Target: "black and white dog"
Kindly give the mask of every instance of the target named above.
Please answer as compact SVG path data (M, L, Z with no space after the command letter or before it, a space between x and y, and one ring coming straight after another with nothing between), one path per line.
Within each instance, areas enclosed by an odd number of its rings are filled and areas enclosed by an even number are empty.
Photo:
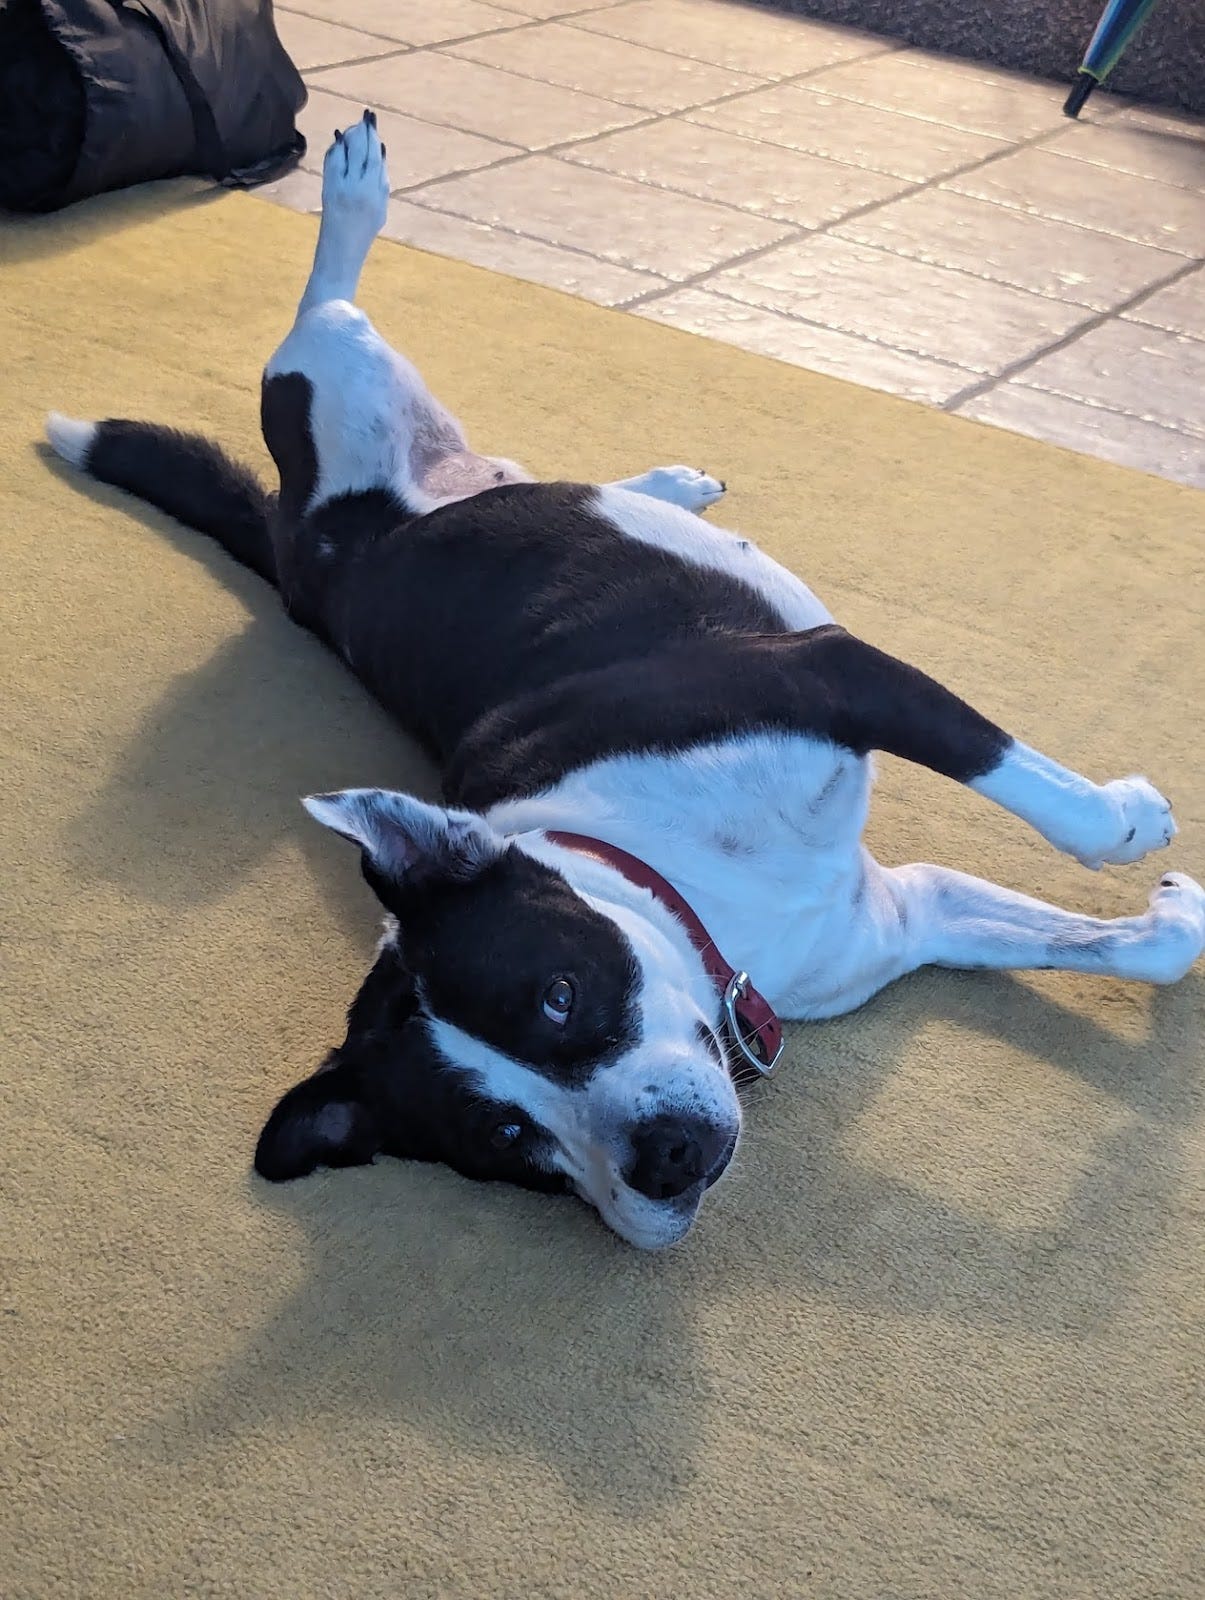
M929 678L844 632L807 587L751 544L700 519L724 485L682 466L603 486L533 482L515 464L473 453L460 426L353 304L363 263L384 218L389 182L373 116L368 113L328 151L316 259L293 326L263 375L262 429L281 478L278 499L206 441L140 422L48 420L49 441L64 459L205 531L277 588L289 613L323 640L442 765L448 809L379 788L321 794L304 802L314 817L360 847L364 874L388 914L375 964L350 1009L346 1041L277 1104L261 1135L255 1165L271 1180L372 1160L378 1153L445 1162L466 1175L579 1194L628 1242L649 1249L682 1239L734 1152L741 1120L734 1077L771 1066L779 1035L770 1005L792 1019L834 1017L922 963L964 968L1065 968L1160 984L1180 979L1205 948L1205 891L1185 875L1165 875L1141 915L1096 921L934 865L881 868L861 845L876 748L930 767L1009 810L1087 866L1135 862L1173 838L1170 804L1140 776L1098 785L1018 742Z

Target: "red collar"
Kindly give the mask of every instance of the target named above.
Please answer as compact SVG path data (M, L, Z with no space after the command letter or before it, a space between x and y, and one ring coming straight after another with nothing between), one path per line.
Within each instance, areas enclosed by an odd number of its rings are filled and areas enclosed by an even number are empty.
M781 1022L765 998L753 987L748 974L731 966L723 957L695 912L673 886L643 861L618 848L589 837L552 830L546 835L552 842L592 858L616 870L629 881L650 891L681 923L721 995L727 1031L739 1056L762 1077L771 1075L781 1056L783 1045Z

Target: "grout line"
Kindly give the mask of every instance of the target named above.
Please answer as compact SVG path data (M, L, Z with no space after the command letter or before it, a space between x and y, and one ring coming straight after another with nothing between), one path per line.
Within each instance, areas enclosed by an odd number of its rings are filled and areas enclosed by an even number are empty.
M1143 303L1153 295L1197 271L1203 263L1195 260L1185 263L1174 272L1137 292L1113 308L1096 314L1057 339L1007 365L997 374L971 385L943 404L942 409L951 411L1010 381L1042 360L1066 348L1084 336L1111 321L1119 319L1123 312ZM1117 415L1135 415L1128 412L1118 411ZM1180 432L1172 424L1168 431Z
M495 62L482 62L471 56L459 56L450 48L448 52L450 59L466 61L497 71L504 72L513 77L571 94L579 94L630 110L654 113L661 116L671 116L688 107L657 108L621 100L613 94L607 94L586 88L579 84L569 85L552 82L533 73L523 71L511 65L502 66ZM729 92L724 98L732 98L777 86L769 80L758 79L752 88L746 86ZM524 30L505 30L505 37ZM682 59L663 52L656 53L666 54L668 60ZM752 77L752 74L738 74L745 77ZM719 102L707 101L706 106ZM455 41L461 43L471 41Z
M539 26L546 20L555 21L560 18L545 19L522 17L513 12L516 18L515 24L479 30L418 44L392 40L383 35L368 34L385 42L393 44L394 48L369 57L360 57L301 69L303 77L308 72L329 70L337 66L363 65L401 55L416 55L440 53L447 47L495 37L503 37L530 30ZM295 12L308 20L327 22L328 18L314 16L307 12Z
M414 53L411 47L394 42L394 48L371 55L350 58L308 66L303 69L298 69L306 83L307 90L310 86L307 79L307 74L325 71L347 66L369 65L384 60L392 59ZM382 39L382 43L390 42Z
M415 190L435 185L466 175L503 170L521 160L536 157L555 157L564 151L605 138L615 133L640 130L669 119L664 114L652 113L632 122L593 133L555 142L539 149L510 145L505 155L482 166L445 174L413 184L401 186L392 192L396 197L412 195ZM477 134L481 139L494 137ZM438 124L429 124L433 126L451 126Z
M505 0L488 0L495 9L501 9L534 21L563 21L569 18L586 14L596 11L605 11L619 8L627 3L627 0L602 0L601 4L579 6L546 18L531 18L530 14L522 11Z
M496 232L539 244L549 249L563 251L600 265L630 272L649 279L652 286L649 291L637 294L624 302L625 306L643 303L647 299L690 286L688 280L678 281L669 278L665 272L624 261L611 260L581 246L531 233L519 227L497 222L483 223L480 219L456 210L435 206L411 194L404 197L408 203L432 215L450 218L474 227Z
M723 199L698 194L675 186L629 175L581 162L565 163L595 171L665 193L671 193L729 210L740 216L776 222L801 234L823 234L905 198L909 198L1006 157L1046 137L1044 132L1012 143L1003 141L1000 149L924 180L910 180L898 174L845 161L821 152L800 150L742 132L717 129L752 144L828 162L855 172L864 172L905 184L904 188L887 197L866 202L810 228L791 219L770 213L758 212ZM512 164L524 155L537 155L560 159L567 153L603 140L615 134L633 132L663 123L678 122L692 126L709 127L704 123L695 123L691 114L712 109L761 91L742 88L697 105L667 112L652 112L634 122L557 142L535 151L514 147L518 155L509 154L495 162L467 170L477 173L497 170ZM794 87L827 70L828 66L813 68L761 86L765 88ZM466 174L457 171L393 191L398 195ZM895 54L903 46L892 46L876 54L883 55ZM609 101L631 111L641 109ZM725 264L707 271L720 271ZM793 242L785 237L778 243ZM527 81L544 82L530 77ZM936 127L951 125L932 123Z
M678 288L698 287L717 275L733 266L745 264L749 261L783 244L799 242L802 237L812 238L830 235L833 230L900 201L920 194L937 187L952 177L961 176L1002 159L1031 143L1042 135L1037 135L1016 144L1007 146L1003 150L993 152L985 157L980 157L959 167L927 179L915 182L903 190L889 197L871 201L844 214L839 218L824 223L810 230L802 230L796 239L784 239L733 258L697 274L677 285ZM986 281L974 274L955 268L950 270L959 271L982 282ZM642 304L656 297L652 292L638 303ZM927 352L911 351L907 353L927 356ZM876 246L859 246L859 248L880 248ZM895 255L897 252L883 251L887 255ZM1046 299L1054 299L1048 296L1037 296ZM779 311L780 316L791 314ZM869 342L877 344L881 341L871 340ZM852 337L865 337L858 335L848 335ZM817 327L824 324L809 324ZM887 348L898 348L894 346L883 346ZM879 174L883 176L893 176L889 174ZM809 319L799 318L798 320L806 321ZM948 364L958 366L957 362ZM842 332L846 330L832 330Z
M721 289L708 288L706 292L713 297L751 313L771 315L792 323L831 334L880 350L913 358L972 377L973 371L962 364L926 351L889 343L872 335L834 326L830 323L808 317L796 311L782 310L742 299ZM696 284L674 284L665 292L651 292L627 303L624 309L654 303L681 288L695 288Z
M810 229L784 218L749 210L731 202L691 193L668 184L638 179L564 158L573 151L603 140L619 132L635 131L673 121L707 127L706 123L695 123L696 114L763 92L771 87L811 86L810 81L848 62L829 62L783 78L765 79L704 102L667 111L653 111L628 124L560 141L541 150L532 150L449 123L431 125L444 126L482 138L489 138L507 151L498 160L478 166L455 170L418 183L400 186L393 195L409 198L411 203L435 215L444 215L474 227L491 227L457 211L447 211L415 197L415 191L476 173L499 170L535 155L547 156L579 169L600 171L661 193L674 194L729 210L741 216L779 223L786 230L781 238L736 255L677 282L667 282L663 274L654 273L651 269L613 262L581 247L547 239L519 228L494 225L498 232L607 266L614 266L652 280L648 290L618 303L617 309L634 310L672 295L678 290L705 285L722 272L748 263L782 246L797 243L806 238L825 234L904 199L910 198L976 172L1027 148L1056 146L1049 153L1065 154L1057 148L1057 141L1066 134L1067 128L1061 124L1017 140L1002 140L1000 148L961 166L907 186L889 197L868 202ZM979 396L1007 383L1046 357L1071 345L1091 331L1139 307L1155 294L1201 269L1203 263L1196 257L1187 259L1173 272L1140 290L1119 305L1087 317L1059 338L1005 366L1000 372L969 384L938 408L951 413ZM547 17L532 18L523 13L510 12L516 19L514 26L501 26L413 47L398 41L398 47L373 56L306 68L306 74L331 70L338 66L354 66L422 52L442 53L448 47L490 37L500 37L557 22L565 23L582 34L613 39L664 55L668 58L691 60L702 66L728 71L737 70L633 41L625 41L582 25L583 18L599 14L613 7L572 10ZM707 291L720 298L755 311L768 309L773 314L821 331L835 332L864 344L919 357L956 372L968 370L958 364L922 351L910 351L863 334L848 332L794 313L757 307L713 287ZM793 151L789 147L742 132L721 130L749 142L829 161L834 164L893 178L896 174L878 174L877 169L862 167L819 152ZM585 89L571 87L566 91L585 94L629 112L647 110ZM884 48L850 59L859 62L897 53L906 47L901 43L884 41ZM895 108L883 108L892 114L906 116L937 129L955 125ZM547 80L490 63L475 63L524 81L543 83ZM1107 238L1122 238L1126 236L1072 222L1068 224ZM1022 215L1039 215L995 200L985 202ZM1102 122L1112 121L1125 108L1108 106L1102 114ZM1118 416L1134 415L1082 399L1083 403ZM1163 429L1177 437L1192 438L1171 424L1158 423ZM1075 304L1028 289L1024 291L1065 305ZM885 255L900 256L898 252L876 245L859 247L876 249ZM956 267L947 269L984 281L973 271ZM328 92L338 92L320 81L309 86ZM413 111L393 108L419 122L428 118L414 118ZM838 95L854 106L865 103ZM472 57L457 57L449 52L449 58L467 60ZM500 9L509 9L503 0ZM742 73L747 78L757 74ZM548 85L564 89L565 85ZM1065 160L1077 159L1064 155Z
M696 106L667 111L655 111L608 99L584 90L563 90L567 93L588 94L590 98L615 105L617 109L628 113L644 112L633 120L614 126L575 136L538 148L518 146L492 135L487 135L452 122L437 122L428 117L419 117L413 110L379 101L377 108L409 117L413 121L425 122L428 126L448 128L505 146L507 153L494 161L470 168L460 169L412 184L400 186L390 192L397 198L412 195L415 190L463 176L500 170L528 156L559 157L565 152L600 141L616 133L625 133L684 118L689 110L708 110L757 91L741 88L700 103ZM763 215L742 208L728 202L669 189L665 186L645 183L646 187L677 193L731 210L744 217ZM792 86L827 68L813 68L771 84L762 84L760 88ZM532 82L545 82L539 79L529 78L492 64L471 62L487 69ZM340 94L344 98L348 98L345 92L320 83L307 83L307 87ZM744 134L738 134L752 143L765 144L769 148L780 149L785 148ZM762 217L763 220L778 221L791 228L803 226L784 219ZM845 166L854 171L872 170L837 160L836 165ZM879 54L894 54L899 47L892 46ZM858 212L843 214L841 221ZM592 170L605 172L609 169L593 168ZM637 179L625 178L630 182L642 182ZM469 60L461 57L449 57L456 60ZM626 175L611 173L608 175L622 177ZM569 163L577 168L583 163ZM563 88L559 84L548 87Z
M869 201L811 228L784 218L752 211L725 200L695 194L667 185L612 172L605 168L591 167L584 163L563 160L565 154L603 140L616 133L637 131L666 122L676 121L693 125L690 113L711 109L759 92L760 89L740 88L695 106L668 112L652 112L632 123L556 142L539 150L533 150L518 146L511 146L497 160L468 168L460 169L399 187L391 192L395 198L404 198L426 210L454 217L477 226L482 226L480 220L453 209L444 209L417 197L417 191L441 185L466 176L496 172L536 155L561 160L566 165L579 169L583 168L635 183L659 193L670 193L728 210L741 217L777 223L785 230L779 238L728 258L682 280L672 281L665 287L664 274L653 274L650 270L619 263L607 262L607 258L596 256L580 247L569 246L517 228L503 227L503 231L525 239L558 248L566 248L587 258L603 261L610 265L622 265L633 271L644 272L658 280L659 285L625 303L635 308L679 290L704 285L717 274L736 266L744 265L781 246L797 243L805 238L825 236L842 227L904 199L909 199L956 179L983 169L1024 149L1037 145L1063 131L1059 129L1045 130L1017 141L1001 141L1001 148L923 180L911 181L899 178L899 174L881 173L877 169L862 167L816 152L796 151L790 152L833 162L854 171L872 171L875 175L904 182L906 187L887 197ZM830 69L831 63L792 75L766 87L796 86ZM762 140L750 135L739 133L733 136L774 149L791 149L767 140ZM1061 304L1077 304L1013 285L1004 285ZM980 281L990 281L967 269L952 267L946 269ZM491 66L490 70L501 71L528 81L543 82L517 73L510 73L509 69ZM888 55L897 53L903 46L891 45L874 55ZM876 245L857 247L876 249L889 256L901 254ZM628 111L642 109L619 102L610 102ZM913 355L926 355L928 359L937 359L917 350ZM952 126L940 123L929 123L933 127ZM947 363L959 370L967 370L954 363ZM807 318L798 318L814 326L825 326L811 323ZM865 337L857 334L846 334L847 337ZM387 109L382 102L382 109L401 110L396 107ZM913 118L914 121L929 121L923 118ZM869 343L880 344L880 341L870 339ZM453 124L430 124L453 127ZM862 60L875 58L871 56L858 58ZM506 33L523 30L507 29ZM899 348L884 344L883 348ZM413 112L404 112L409 116L413 117ZM779 311L778 315L790 315Z
M300 6L291 5L275 7L278 13L286 15L295 15L328 26L342 28L362 34L369 38L380 39L383 43L393 47L388 53L394 53L399 46L408 49L416 48L411 42L388 35L380 33L375 29L344 22L334 22L330 16L317 15L304 9L304 3ZM376 59L360 57L353 60ZM311 67L303 70L319 70Z
M756 79L753 85L730 90L722 94L683 106L660 109L620 100L611 95L577 85L569 86L491 62L481 62L472 57L455 55L448 49L448 59L461 61L523 81L540 84L566 94L576 94L614 106L623 111L643 113L649 120L666 120L696 111L710 110L738 99L774 88L797 86L830 69L832 64L814 67L776 80L758 79L754 73L738 73L743 77ZM445 54L445 48L489 37L507 37L529 29L518 27L497 30L442 42L438 45L414 47L412 53L431 51ZM714 67L717 71L733 72L737 69L726 69L642 45L634 47L665 56L670 61L689 59L697 65ZM888 44L885 48L864 60L897 53L900 46ZM531 27L542 25L541 19L530 23ZM602 136L593 134L582 137L591 138ZM625 45L630 41L614 41ZM620 131L612 128L604 132Z
M611 4L592 10L579 11L558 19L577 31L670 56L676 59L759 78L761 73L716 62L659 44L655 45L589 27L584 19L626 9L631 0L614 0ZM805 69L803 75L809 76L838 67L856 64L887 54L898 54L907 47L903 41L894 41L882 36L876 36L854 27L848 27L842 30L865 37L869 46L865 54L845 58ZM766 87L797 79L802 74L789 74L785 77L767 80ZM768 9L766 15L774 17L775 13ZM827 24L830 28L842 25ZM805 22L813 19L800 17Z
M1205 334L1190 333L1182 329L1168 328L1162 324L1146 322L1139 317L1131 317L1127 315L1137 306L1141 305L1159 289L1168 287L1170 283L1162 283L1152 287L1149 293L1144 292L1141 296L1136 298L1116 309L1116 314L1119 319L1123 317L1139 326L1180 338L1185 338L1198 343L1205 342ZM1193 276L1195 272L1201 272L1205 279L1205 259L1199 259L1192 263L1191 270L1184 270L1174 281Z
M679 287L663 273L649 267L643 267L603 257L578 245L551 240L517 227L497 222L486 223L465 213L428 204L411 196L404 196L406 202L434 217L445 217L488 232L492 232L534 243L550 250L563 252L579 257L596 265L628 272L648 279L657 286L653 293ZM646 297L642 294L635 297L635 301L642 301Z

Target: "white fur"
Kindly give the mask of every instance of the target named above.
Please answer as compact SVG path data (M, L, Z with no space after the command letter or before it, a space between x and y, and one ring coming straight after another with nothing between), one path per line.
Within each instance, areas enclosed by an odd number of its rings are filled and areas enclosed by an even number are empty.
M593 508L629 539L669 551L699 566L730 574L758 592L779 613L790 630L801 631L834 621L831 614L805 584L746 539L704 521L683 507L617 483L597 488Z
M1059 849L1093 870L1107 864L1129 864L1169 844L1176 832L1170 804L1145 778L1134 776L1098 785L1016 741L998 766L986 776L973 780L969 786L1029 823Z
M1049 968L1093 973L1161 985L1174 983L1185 975L1205 948L1205 890L1184 874L1167 873L1149 897L1148 910L1144 914L1105 921L1064 911L1037 900L948 869L919 864L893 873L913 914L908 965L931 964L966 969Z
M702 471L681 465L654 468L636 477L614 483L608 486L647 496L679 506L689 511L700 512L718 501L725 492L725 485Z
M699 1196L677 1206L651 1200L626 1184L622 1173L631 1156L630 1134L633 1122L662 1110L661 1102L644 1092L643 1083L650 1070L656 1071L655 1057L645 1056L643 1065L618 1064L594 1073L582 1088L569 1088L499 1051L478 1038L436 1017L427 1021L430 1038L442 1056L474 1081L485 1099L517 1108L551 1139L553 1168L565 1174L581 1197L596 1208L606 1225L638 1249L659 1249L679 1241L689 1230L698 1212ZM734 1133L740 1124L733 1097L732 1125ZM632 1051L632 1062L645 1053Z
M298 318L313 307L334 300L353 301L368 251L384 223L389 199L389 183L383 148L375 127L365 119L349 128L328 150L323 163L322 214L313 267L299 307Z
M46 418L45 430L48 442L59 456L75 468L84 469L97 431L97 423L73 419L53 411Z
M800 974L811 969L814 949L827 940L836 919L846 919L862 870L859 840L868 809L871 779L869 763L824 741L796 735L763 733L694 748L682 759L656 752L618 755L577 770L545 793L493 807L488 818L498 831L523 834L541 828L584 833L647 860L682 893L728 960L748 968L759 990L775 1005L796 1014Z
M267 364L266 376L303 372L312 385L310 421L319 468L312 504L339 495L390 485L415 512L424 513L502 482L528 481L528 473L511 461L481 456L470 449L460 423L430 393L415 367L382 341L366 315L352 304L368 252L385 219L390 189L383 148L375 128L365 120L350 127L325 155L323 174L323 208L314 262L292 331Z
M438 863L455 876L470 877L500 853L502 842L476 813L438 807L401 792L364 788L306 797L301 803L316 821L360 846L383 869L399 879L420 862Z

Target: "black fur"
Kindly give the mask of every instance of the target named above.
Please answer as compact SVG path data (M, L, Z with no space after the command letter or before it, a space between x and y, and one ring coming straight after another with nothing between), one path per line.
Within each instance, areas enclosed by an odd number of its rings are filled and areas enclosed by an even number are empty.
M577 675L512 701L479 720L459 746L445 774L445 789L458 804L481 810L515 795L536 793L599 756L648 749L672 751L761 730L813 734L863 755L876 748L920 763L962 783L992 769L1010 743L1009 736L933 680L832 625L800 633L769 635L730 634L685 640L658 651L654 660L628 660Z
M471 1180L504 1182L547 1193L562 1194L570 1190L565 1176L552 1167L550 1141L542 1131L525 1120L520 1109L484 1099L459 1074L449 1071L430 1043L418 1019L402 1023L389 1039L361 1038L351 1033L318 1073L294 1086L276 1105L258 1140L254 1163L259 1175L277 1183L309 1175L317 1168L366 1165L382 1154L400 1159L443 1163Z
M672 750L765 728L815 735L862 754L880 748L964 782L993 769L1011 742L1009 736L932 679L832 625L793 635L773 605L740 580L624 536L591 507L592 487L565 483L510 484L418 517L386 489L338 497L305 514L317 480L308 426L309 380L294 374L264 384L264 433L282 474L274 567L289 612L351 662L362 683L443 764L448 797L477 808L535 790L604 755L645 748ZM220 541L249 566L269 547L266 497L253 478L204 441L140 424L103 422L87 466L96 475L138 493Z
M635 1042L638 1029L632 999L637 973L632 951L613 923L588 907L557 873L515 850L509 850L464 883L439 876L410 885L369 875L378 896L401 925L400 946L407 970L421 987L435 1013L507 1055L570 1085ZM543 1014L542 1001L548 987L561 977L571 980L578 998L565 1025L554 1024Z
M278 581L269 530L276 497L269 495L250 470L231 460L219 446L197 435L134 421L108 420L99 424L84 466L98 480L136 494L183 523L218 540L234 558L274 585Z

